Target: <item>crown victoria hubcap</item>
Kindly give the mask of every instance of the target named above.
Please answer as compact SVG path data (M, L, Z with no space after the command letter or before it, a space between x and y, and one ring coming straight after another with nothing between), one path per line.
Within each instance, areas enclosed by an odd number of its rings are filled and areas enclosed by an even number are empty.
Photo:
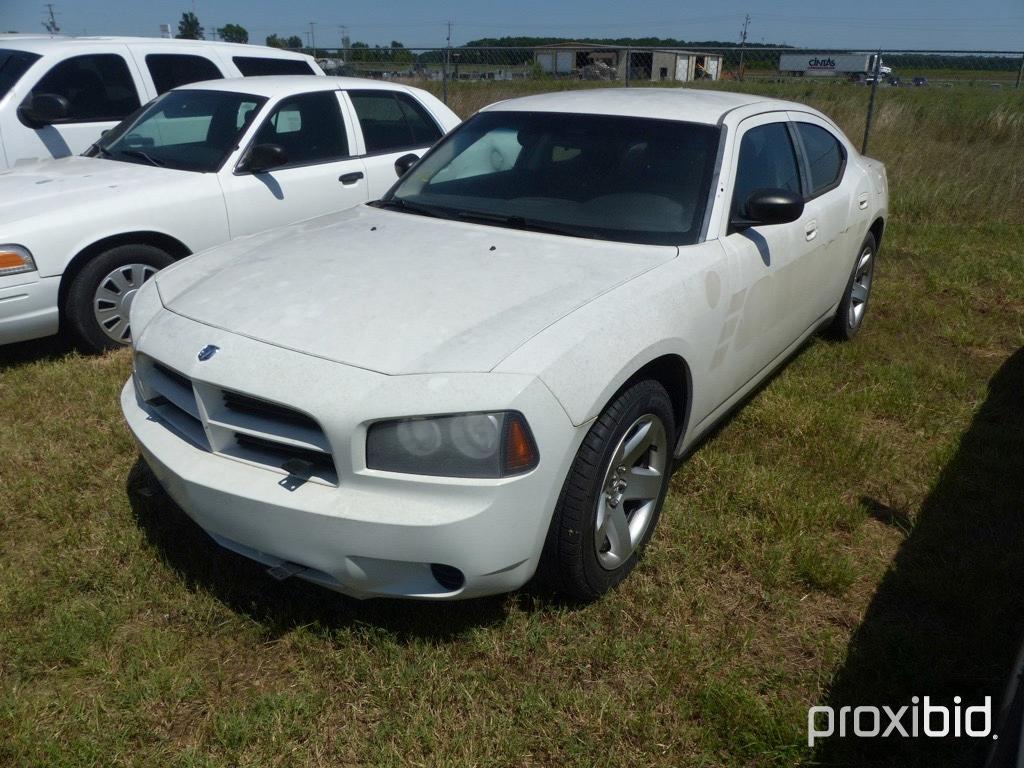
M108 337L119 344L128 344L131 339L129 320L130 307L137 291L158 271L156 267L140 263L134 263L121 266L113 270L100 281L95 292L93 303L94 315L98 325Z
M618 568L629 559L643 538L652 520L665 481L668 462L668 443L666 429L661 419L652 414L645 414L637 419L623 435L606 467L602 489L597 501L594 544L599 564L608 571Z

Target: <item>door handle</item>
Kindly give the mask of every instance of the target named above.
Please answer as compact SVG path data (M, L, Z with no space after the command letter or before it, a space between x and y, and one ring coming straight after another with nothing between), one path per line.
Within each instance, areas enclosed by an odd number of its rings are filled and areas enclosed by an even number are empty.
M817 235L817 226L816 221L812 221L807 223L805 227L805 237L807 241L811 241L815 239Z
M869 201L869 197L868 193L862 193L859 197L858 201L859 209L863 210L867 209Z
M339 176L338 180L345 185L350 185L355 183L364 178L364 173L360 171L348 173Z

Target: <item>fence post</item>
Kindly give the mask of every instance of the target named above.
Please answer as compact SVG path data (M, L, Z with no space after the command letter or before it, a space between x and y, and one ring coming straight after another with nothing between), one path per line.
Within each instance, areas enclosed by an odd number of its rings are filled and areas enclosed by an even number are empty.
M1021 54L1021 65L1018 71L1017 77L1016 79L1015 88L1019 89L1021 85L1022 77L1024 74L1024 51Z
M631 52L630 47L627 46L625 52L625 68L624 81L625 87L629 87L630 83Z
M449 104L448 95L448 73L450 50L450 43L445 47L442 63L442 78L443 96L442 100L445 105Z
M880 49L876 54L876 58L874 64L874 72L867 113L865 129L863 139L861 153L866 155L868 147L873 118L877 88L880 76L880 72L882 57L882 53Z

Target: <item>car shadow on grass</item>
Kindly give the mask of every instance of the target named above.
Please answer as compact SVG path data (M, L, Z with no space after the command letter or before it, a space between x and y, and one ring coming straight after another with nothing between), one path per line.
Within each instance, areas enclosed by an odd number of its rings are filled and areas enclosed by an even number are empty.
M513 605L521 610L572 610L578 607L532 584L514 594L459 601L439 602L379 599L360 601L295 578L276 582L263 565L218 546L164 491L140 457L129 473L126 488L133 513L146 538L190 589L208 592L233 611L244 614L265 627L269 637L276 638L298 627L311 627L328 633L354 624L371 625L388 630L401 640L430 639L451 640L474 628L502 623Z
M1024 629L1024 352L1022 348L1006 360L989 383L987 396L914 520L869 499L865 503L873 517L903 530L906 537L849 644L846 661L831 684L825 704L834 708L838 722L840 706L912 706L912 697L929 696L934 703L952 707L954 695L962 697L963 707L983 703L985 696L992 696L993 725L1014 666ZM980 765L993 742L986 738L903 738L896 731L887 738L855 738L848 720L846 738L833 736L820 742L811 762L822 765L921 766ZM901 722L910 731L910 709ZM882 729L890 723L883 713Z
M0 346L0 373L8 369L30 363L44 361L54 362L76 353L76 349L71 342L60 336L52 336L44 338Z

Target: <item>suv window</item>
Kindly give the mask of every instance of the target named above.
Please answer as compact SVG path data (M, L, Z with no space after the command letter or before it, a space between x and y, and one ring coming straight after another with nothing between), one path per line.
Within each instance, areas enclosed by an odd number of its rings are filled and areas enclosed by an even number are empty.
M845 163L845 153L841 144L829 131L816 125L797 122L796 126L805 150L809 167L812 197L821 194L837 185L841 179Z
M146 64L154 83L158 95L181 85L208 80L222 79L223 75L215 64L204 56L180 54L148 54L145 58Z
M66 59L55 65L33 88L32 95L47 93L60 95L67 99L70 105L69 117L61 122L95 122L120 120L139 108L140 101L126 62L119 54L87 54Z
M349 153L347 138L336 91L323 91L295 96L284 99L262 125L254 139L254 143L272 143L281 146L285 151L288 165L300 165L330 161L347 157Z
M361 90L348 91L362 129L367 153L394 151L433 144L442 136L442 132L423 107L414 99L403 92Z
M15 50L6 50L0 49L0 99L4 96L40 56L36 54Z
M316 73L306 60L294 59L286 59L253 57L235 56L232 60L243 76L288 75L307 75Z
M746 216L746 201L753 192L760 189L781 188L802 195L798 166L793 144L786 123L776 122L752 128L744 134L741 142L733 201L733 211Z

